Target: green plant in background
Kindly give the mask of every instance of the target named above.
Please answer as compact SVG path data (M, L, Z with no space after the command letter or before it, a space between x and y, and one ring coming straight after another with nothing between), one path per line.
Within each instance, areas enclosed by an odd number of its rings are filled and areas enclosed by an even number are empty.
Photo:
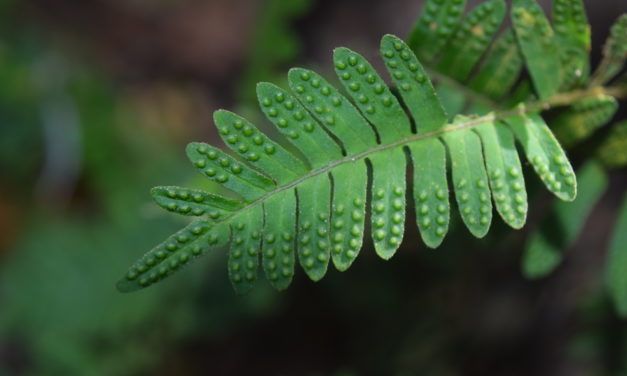
M159 157L127 153L115 130L122 118L127 126L133 120L121 116L127 109L116 100L116 93L99 74L73 62L60 58L51 66L62 71L71 69L73 73L68 80L58 80L62 73L44 71L44 76L32 81L24 78L33 73L34 60L47 60L53 53L51 49L36 47L40 41L30 36L12 44L4 44L6 56L2 63L15 67L9 73L21 70L22 74L15 76L21 85L3 85L0 93L9 111L2 111L4 123L30 137L2 138L8 145L20 139L19 150L41 150L44 143L41 139L42 128L38 121L49 113L41 113L58 105L52 98L64 98L76 112L75 125L80 135L80 168L85 170L85 180L99 197L97 214L83 212L70 214L60 209L23 206L22 213L30 213L30 218L23 220L24 233L4 256L0 265L0 300L3 306L0 318L0 345L4 347L12 338L27 349L29 355L28 374L81 374L104 375L131 373L149 367L151 357L162 349L162 344L184 336L189 329L190 300L182 299L168 309L163 301L163 294L145 294L132 304L118 294L111 294L106 282L115 276L115 270L131 260L124 248L125 243L145 244L149 237L136 237L135 233L172 230L172 222L165 220L142 221L128 209L142 206L145 200L128 188L143 186L148 176L156 177L154 169L142 169L141 173L132 173L121 166L129 168L145 157L165 168L180 163L156 138L140 138L148 151L157 146L163 151ZM157 320L164 330L148 339L144 333L151 324L146 315L155 310L163 312ZM16 164L8 146L0 159L8 165ZM12 368L0 361L0 374L14 374ZM42 157L38 151L24 157L37 160ZM43 193L50 194L54 187L50 184ZM68 294L69 286L81 286ZM20 192L24 197L34 192ZM65 113L52 109L53 114Z
M78 190L76 202L52 203L56 210L41 204L20 203L19 235L0 260L0 374L49 375L114 375L137 374L154 368L154 358L181 341L199 336L208 337L217 336L248 319L262 317L273 311L280 302L263 290L246 300L235 300L232 294L221 295L222 291L229 291L227 279L207 279L206 269L191 270L172 287L130 298L111 290L110 282L120 268L132 261L129 248L148 246L154 233L170 232L177 226L177 218L159 216L145 207L147 198L141 192L146 190L147 184L165 171L177 179L187 179L187 173L174 174L181 162L171 141L153 128L146 133L127 94L115 89L101 72L78 62L59 48L57 43L11 24L8 20L17 11L7 6L3 25L16 33L4 33L0 43L0 118L5 127L0 127L0 182L4 199L16 204L34 195L32 187L48 146L42 134L42 122L47 120L42 108L60 97L70 104L78 133L78 151L74 157L81 174ZM208 309L197 305L197 297L206 292L207 281L213 298L224 301ZM5 352L24 352L23 359L11 359ZM53 142L70 136L57 128L52 131L58 135ZM188 293L185 297L176 293L184 284ZM42 193L49 193L52 187L46 186Z
M409 47L399 38L387 34L381 41L381 55L396 87L391 89L361 55L346 48L335 49L333 59L336 72L351 101L317 73L300 68L290 70L288 80L292 93L266 82L256 86L261 110L298 152L293 154L240 116L221 109L213 118L225 143L240 159L208 144L192 143L187 148L188 157L202 174L236 194L237 199L180 187L156 187L152 193L158 204L169 211L199 218L139 259L117 285L121 291L133 291L160 281L194 259L217 247L230 245L228 270L236 292L248 292L256 280L260 261L272 286L284 290L292 280L296 258L312 280L322 279L331 260L338 270L346 270L356 258L363 243L367 201L370 205L371 232L377 255L385 259L392 257L401 243L404 230L408 166L413 169L411 195L422 240L428 247L438 247L447 232L450 214L447 162L452 173L451 183L463 222L474 236L483 237L489 230L494 206L504 222L516 229L523 227L527 213L527 194L515 140L521 145L524 154L548 190L565 202L576 199L577 181L567 157L543 117L546 109L562 110L555 120L555 130L567 146L585 137L608 120L616 109L616 99L625 95L625 85L606 86L624 60L625 15L614 26L603 62L589 80L589 29L581 0L554 1L552 26L534 0L515 0L511 10L513 30L507 30L489 47L506 14L505 1L487 0L463 16L464 0L430 0L426 4L409 40Z
M249 88L260 80L270 77L278 76L277 72L284 65L293 62L300 50L300 42L290 28L290 24L296 18L304 14L311 6L312 0L267 0L264 4L256 24L247 61L248 63L242 74L241 81L238 85L239 106L245 106L252 105L255 101L255 95ZM247 112L247 109L242 109Z
M22 372L15 371L0 358L0 374L101 375L135 374L152 368L154 357L182 339L224 330L237 320L240 312L250 315L263 315L272 297L256 302L235 302L227 295L224 302L205 314L211 317L211 325L198 329L199 311L195 297L202 293L203 285L207 280L204 270L192 271L170 288L145 294L129 299L111 289L110 282L120 268L132 261L128 247L149 246L153 233L172 231L178 224L170 218L157 217L142 209L147 201L140 192L146 189L146 184L162 174L164 170L174 171L182 161L177 158L172 145L164 143L157 131L145 136L128 102L97 73L74 63L72 79L59 89L70 98L79 114L83 164L85 180L98 199L93 205L97 210L82 206L70 212L38 207L23 209L31 214L23 225L24 235L18 238L0 264L0 300L3 308L0 317L0 349L10 345L12 339L27 353L28 363ZM30 92L36 100L21 103L14 108L15 113L37 113L39 103L46 101L38 93ZM219 292L228 289L227 282L221 285L219 280L214 283L214 298L219 299ZM189 295L181 296L176 291L185 285ZM4 85L2 94L9 97L11 88ZM151 152L156 148L161 151L157 156ZM27 130L37 135L37 127ZM29 142L39 142L34 136Z

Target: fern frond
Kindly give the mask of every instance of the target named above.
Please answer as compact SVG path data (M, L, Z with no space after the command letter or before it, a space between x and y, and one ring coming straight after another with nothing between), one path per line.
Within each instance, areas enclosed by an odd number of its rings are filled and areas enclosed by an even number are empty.
M214 194L171 187L156 188L153 193L158 204L170 211L202 217L167 240L133 265L118 286L124 292L146 287L171 274L190 259L216 247L230 244L228 270L235 291L244 293L254 286L260 263L268 280L277 290L285 289L294 277L296 259L313 281L323 278L331 261L340 272L349 268L361 250L368 218L376 253L386 260L393 256L403 240L408 193L413 196L418 229L425 244L433 249L443 243L451 217L450 194L453 190L462 220L473 235L483 237L491 228L493 204L501 218L514 229L525 224L528 204L524 178L516 142L548 190L564 201L572 201L577 195L576 177L564 151L540 114L542 110L613 93L601 87L585 88L563 93L566 88L582 86L587 73L587 27L580 0L559 0L554 7L556 35L539 7L531 0L515 0L512 8L513 30L505 31L493 46L489 47L503 20L506 8L504 0L485 1L463 17L464 0L428 0L408 44L389 34L381 39L381 56L396 88L390 88L363 56L347 48L337 48L332 55L336 73L349 99L316 72L296 67L288 72L291 93L267 82L256 86L261 110L303 158L289 151L242 117L222 109L213 116L222 140L238 157L202 143L191 143L187 149L189 158L201 173L240 197L237 201ZM413 191L407 193L407 168L413 168ZM531 77L513 88L524 67ZM577 63L571 66L563 56L577 55ZM446 91L454 93L446 102L437 95ZM452 190L447 179L447 164L452 168ZM532 101L532 87L540 101ZM554 54L563 44L566 52Z

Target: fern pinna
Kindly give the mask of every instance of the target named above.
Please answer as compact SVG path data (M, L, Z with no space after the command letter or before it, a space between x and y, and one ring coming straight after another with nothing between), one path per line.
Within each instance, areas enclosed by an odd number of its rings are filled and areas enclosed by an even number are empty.
M611 96L611 91L600 86L588 87L589 31L581 0L558 0L554 2L553 28L538 5L532 0L514 0L511 11L514 30L505 30L491 46L507 11L504 0L487 0L463 16L465 0L428 0L407 44L395 36L387 35L381 39L381 56L395 86L391 90L367 60L349 48L337 48L333 55L334 68L347 96L314 71L297 68L288 71L289 92L267 82L256 87L261 110L296 152L291 152L243 118L225 110L216 111L213 118L224 143L236 156L204 143L190 143L186 153L201 174L239 196L236 200L214 193L179 187L156 187L152 192L157 204L170 211L197 218L137 261L118 284L121 291L132 291L150 285L169 276L196 257L218 247L229 245L228 274L237 293L246 293L257 280L260 263L269 282L279 290L287 288L293 278L297 261L312 280L322 279L331 261L338 270L348 270L363 246L366 222L369 218L375 252L384 259L392 258L403 239L407 196L412 194L417 223L423 242L431 248L439 247L447 233L451 211L451 190L463 221L473 236L482 237L489 231L494 209L504 221L516 230L524 225L527 213L527 195L516 141L547 189L563 200L574 200L577 189L576 176L563 150L540 114L542 110L604 95ZM413 190L408 192L407 176L411 176ZM446 177L450 165L451 178Z

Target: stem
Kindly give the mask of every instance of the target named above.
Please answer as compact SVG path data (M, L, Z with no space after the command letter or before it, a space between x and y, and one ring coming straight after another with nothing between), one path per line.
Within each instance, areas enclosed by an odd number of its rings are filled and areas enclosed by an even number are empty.
M270 197L277 193L294 187L309 178L325 173L342 164L365 158L372 154L402 146L419 140L436 137L449 132L465 129L471 129L485 122L492 122L516 115L523 115L558 107L569 105L576 101L587 98L591 98L603 95L608 95L617 98L627 98L627 87L607 87L597 86L556 94L547 100L524 103L513 109L491 113L453 124L449 124L433 132L417 134L403 138L392 143L379 145L356 155L347 156L332 162L321 168L311 171L292 182L277 188L215 223L220 224L226 222L239 213L263 202Z

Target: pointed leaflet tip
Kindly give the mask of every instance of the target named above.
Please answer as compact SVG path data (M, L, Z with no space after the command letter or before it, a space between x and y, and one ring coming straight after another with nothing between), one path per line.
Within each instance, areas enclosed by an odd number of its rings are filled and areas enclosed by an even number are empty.
M228 189L239 195L249 202L253 201L264 195L276 186L274 182L264 175L235 159L221 150L207 144L202 143L192 142L186 148L187 154L190 160L201 174L210 180L222 185ZM248 156L253 156L252 152Z
M228 214L241 208L244 205L239 201L235 200L201 190L175 186L161 186L152 188L151 193L154 200L160 207L171 212L188 216L204 216L209 220L216 220L224 218Z
M446 124L447 117L442 104L436 94L432 84L424 69L410 48L399 38L388 34L382 38L380 47L382 59L386 62L386 67L396 86L404 102L415 121L418 133L426 133L434 131Z
M309 170L305 163L270 138L245 118L234 113L226 111L215 112L215 124L219 131L220 136L228 148L242 157L252 166L262 171L279 184L286 184L296 179Z
M563 201L573 201L577 194L577 179L572 167L563 149L547 125L539 114L507 117L505 120L521 145L528 160L548 190Z
M349 49L341 47L334 51L334 59L335 71L346 90L353 99L355 104L361 111L363 115L376 129L380 137L381 143L386 144L394 142L400 138L411 135L411 126L408 118L397 99L391 92L389 88L370 63L361 55Z
M294 94L307 110L332 134L341 142L348 155L352 155L362 152L370 147L376 146L376 136L371 126L347 98L342 95L337 89L321 76L313 71L298 68L290 70L289 77L289 86Z
M267 83L258 83L257 88L258 102L266 117L287 140L299 150L313 168L320 168L335 160L341 158L342 154L340 146L328 135L308 111L288 92L273 84ZM309 83L313 89L321 87L321 81L313 77L308 73L301 73L309 76Z
M215 225L204 220L196 220L169 237L163 242L148 252L131 266L124 277L115 286L122 292L128 292L147 287L164 279L178 271L182 267L211 249L225 245L229 241L230 235L228 224Z

